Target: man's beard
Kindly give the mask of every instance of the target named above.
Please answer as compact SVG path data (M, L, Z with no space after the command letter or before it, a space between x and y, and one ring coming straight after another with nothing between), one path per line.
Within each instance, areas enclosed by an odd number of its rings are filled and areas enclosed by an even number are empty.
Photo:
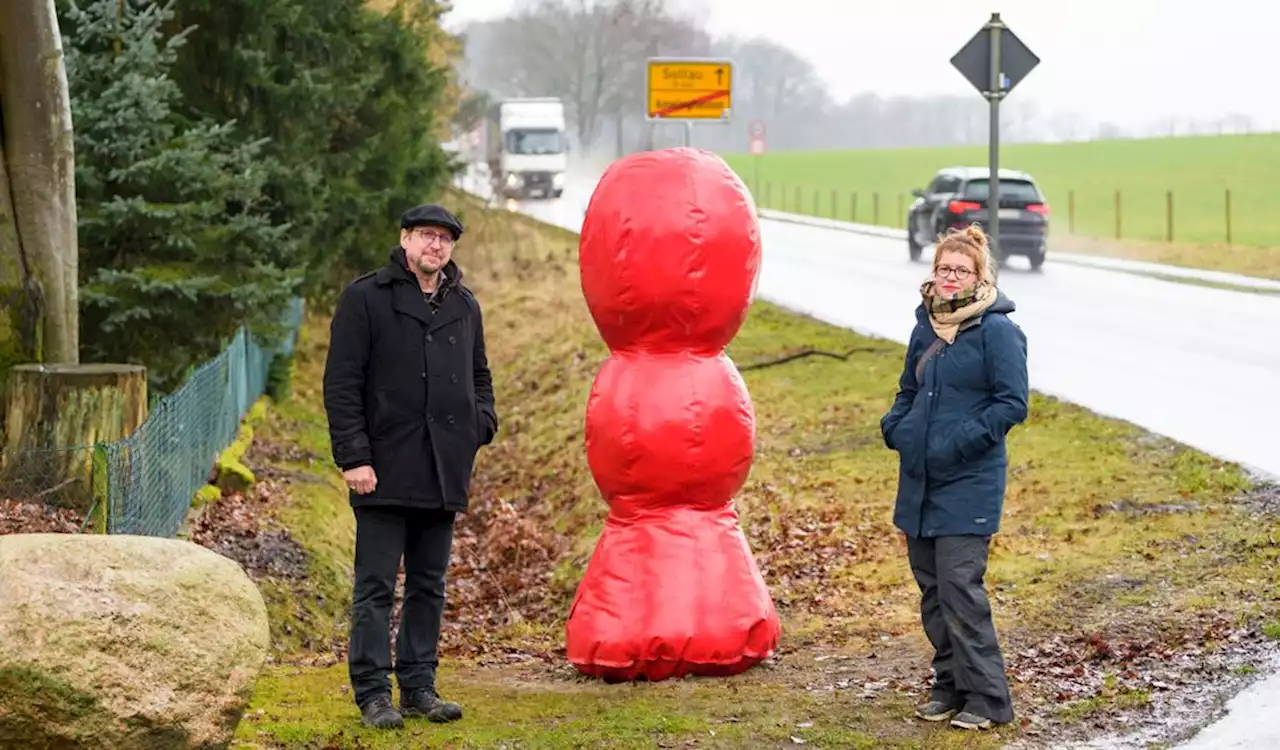
M439 261L428 257L424 256L419 259L417 266L421 272L427 274L433 274L439 272L445 264L443 261Z

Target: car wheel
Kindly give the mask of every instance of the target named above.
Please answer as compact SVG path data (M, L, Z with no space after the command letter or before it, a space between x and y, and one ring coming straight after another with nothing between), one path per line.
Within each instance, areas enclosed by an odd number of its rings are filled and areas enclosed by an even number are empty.
M1029 260L1032 271L1040 271L1046 259L1046 252L1042 250L1039 252L1029 256Z

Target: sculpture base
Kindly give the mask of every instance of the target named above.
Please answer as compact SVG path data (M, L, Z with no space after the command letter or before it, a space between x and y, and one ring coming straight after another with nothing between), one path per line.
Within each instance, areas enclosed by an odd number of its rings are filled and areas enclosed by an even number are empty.
M666 506L639 518L622 521L610 515L575 597L566 626L566 656L581 673L613 682L641 679L655 681L686 676L728 676L743 672L775 653L781 631L776 610L742 532L736 512L730 507L710 511Z

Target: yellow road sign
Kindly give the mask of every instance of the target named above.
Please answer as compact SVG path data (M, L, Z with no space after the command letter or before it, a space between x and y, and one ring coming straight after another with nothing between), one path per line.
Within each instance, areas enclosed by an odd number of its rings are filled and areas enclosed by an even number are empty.
M731 108L733 67L731 61L714 59L650 59L647 70L647 116L651 119L725 119Z

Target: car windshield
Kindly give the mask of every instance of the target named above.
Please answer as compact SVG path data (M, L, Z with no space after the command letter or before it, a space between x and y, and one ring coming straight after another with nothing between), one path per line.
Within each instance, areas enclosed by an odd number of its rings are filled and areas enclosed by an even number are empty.
M1024 180L1006 179L1001 179L999 183L1000 187L1000 200L1002 204L1008 202L1034 203L1042 200L1039 191L1033 183ZM990 184L988 179L976 179L968 182L965 188L964 197L968 199L979 201L986 201L989 197Z
M557 154L563 152L563 139L559 131L552 129L531 129L527 130L514 130L507 133L507 151L513 154L534 155Z

